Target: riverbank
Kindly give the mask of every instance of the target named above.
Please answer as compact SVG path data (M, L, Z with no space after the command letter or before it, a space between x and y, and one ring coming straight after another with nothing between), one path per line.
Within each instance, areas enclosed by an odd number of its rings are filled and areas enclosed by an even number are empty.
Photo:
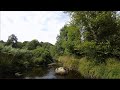
M88 59L90 60L88 60L86 57L80 58L76 58L72 56L60 56L58 60L58 61L62 63L63 67L65 67L71 70L75 70L81 73L81 76L82 74L85 78L100 79L120 79L120 62L114 58L110 58L104 61L107 61L103 63L98 63L93 60Z

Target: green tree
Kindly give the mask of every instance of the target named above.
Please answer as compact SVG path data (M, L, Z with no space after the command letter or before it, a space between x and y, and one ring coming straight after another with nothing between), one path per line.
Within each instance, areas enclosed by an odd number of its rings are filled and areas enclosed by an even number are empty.
M0 44L4 44L6 43L2 40L1 39Z
M40 47L36 49L35 49L32 51L34 56L34 61L32 61L36 64L38 64L43 65L41 64L47 65L49 63L53 62L52 56L51 55L48 49L42 48L44 47Z
M75 47L80 51L82 51L86 53L85 55L91 55L95 57L95 56L99 56L95 59L101 58L105 59L105 57L115 56L116 57L120 58L119 55L120 57L120 40L119 36L120 32L120 14L116 14L118 13L115 11L69 11L67 12L71 17L71 21L70 23L78 27L80 31L81 35L83 38L81 45L80 44L76 44L79 46ZM71 45L71 40L74 41L73 38L76 36L72 37L72 34L74 33L67 32L69 33L69 37L71 37L69 42ZM94 49L90 48L89 44L93 42L95 44ZM73 44L74 46L75 44L76 40ZM91 53L96 53L92 55ZM71 31L74 29L70 30ZM86 51L88 52L85 52Z
M76 12L72 11L74 12L69 12L72 18L72 23L73 23L81 28L82 31L83 29L85 41L86 40L90 41L93 40L99 43L100 42L106 42L110 40L110 38L114 38L113 37L117 32L118 30L116 20L116 12L114 11L74 11Z
M6 45L10 45L15 48L17 47L17 40L18 40L16 36L13 34L9 36L7 41L6 44Z
M23 45L22 42L17 42L17 48L18 48L22 49Z
M56 49L59 55L60 55L64 54L65 46L66 48L67 35L67 29L66 31L67 26L63 26L65 27L61 28L60 33L61 34L57 36Z
M57 38L57 44L56 42L57 51L61 53L59 54L75 54L75 49L74 51L75 47L77 47L77 44L78 46L81 42L81 34L79 28L78 26L77 28L77 26L73 24L68 24L70 25L66 25L60 30L60 34Z
M36 40L33 40L27 44L27 49L30 50L37 49L35 48L39 45L39 41L35 39Z
M22 44L22 48L25 49L27 49L27 44L28 46L29 41L24 41Z

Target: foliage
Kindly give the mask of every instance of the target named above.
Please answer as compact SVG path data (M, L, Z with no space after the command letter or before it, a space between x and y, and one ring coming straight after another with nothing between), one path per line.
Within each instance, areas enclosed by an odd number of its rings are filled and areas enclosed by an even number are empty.
M71 54L69 55L74 54L75 54L74 47L79 44L81 43L81 35L79 29L79 28L72 24L70 25L66 25L60 30L60 34L57 38L56 47L58 53L59 51L59 55L67 54Z
M70 24L65 25L60 31L60 34L57 39L56 48L59 55L69 55L84 56L89 57L95 59L99 62L104 62L106 58L111 57L115 57L119 59L120 59L120 52L119 54L120 48L120 40L119 36L120 32L120 15L118 15L116 11L68 11L69 15L71 16L71 19Z
M52 62L54 62L54 59L60 58L58 59L61 63L62 61L63 66L69 68L69 69L78 70L83 75L88 78L120 78L120 69L119 71L120 62L120 14L117 14L117 11L66 11L68 12L64 12L69 14L71 18L71 20L69 24L65 24L60 30L60 34L57 36L57 40L55 45L53 45L47 42L39 42L39 41L35 39L31 41L18 42L18 41L17 37L13 34L9 36L7 42L1 41L0 42L0 70L6 70L7 73L11 68L11 71L15 71L24 70L30 67L38 65L46 65Z
M69 69L70 70L78 70L79 60L78 59L73 57L74 56L60 56L58 60L60 62L64 65L62 66L65 67Z
M39 45L39 41L37 40L33 40L27 44L27 49L30 50L37 49L35 48Z
M35 58L34 59L34 63L40 64L44 64L44 65L48 64L52 62L52 58L50 52L47 50L41 47L38 48L33 51L33 54Z
M9 41L5 42L1 41L0 44L0 74L3 75L5 74L6 76L7 73L15 75L14 74L14 73L19 72L24 72L26 70L31 68L32 67L39 65L46 65L54 61L53 60L53 59L51 55L56 54L51 51L51 52L49 51L53 49L54 51L54 46L52 44L48 43L39 43L38 40L33 40L29 42L30 41L24 41L23 43L21 42L14 41L15 37L12 37L16 35L11 35L8 40ZM14 46L13 44L15 44L15 48ZM4 45L5 43L5 47Z
M73 63L77 62L76 65L76 67L80 67L77 69L83 75L88 78L120 78L119 70L120 58L120 36L119 38L120 32L120 14L117 14L117 11L68 11L64 13L68 13L70 15L71 19L70 23L65 25L60 31L60 35L57 37L56 48L57 53L58 51L58 56L60 56L59 60L63 63L63 66L65 66L69 68L74 68L74 67ZM78 58L79 56L79 60L76 59L76 57ZM75 58L71 57L74 56L75 56Z
M59 62L61 62L62 63L64 67L68 68L70 70L76 70L80 72L85 78L98 79L119 79L120 77L120 63L117 59L113 58L108 58L104 61L107 61L103 63L99 63L95 61L97 60L89 59L85 57L79 59L75 57L71 56L60 56L59 58Z
M10 45L15 48L17 47L17 40L18 40L16 36L13 34L9 36L7 41L5 45L9 46Z
M120 67L119 69L120 63L118 60L117 60L113 58L106 59L106 63L98 64L95 63L95 61L88 60L84 58L85 59L80 60L79 69L79 70L81 73L83 75L87 78L97 78L101 79L99 78L104 79L119 79L120 77L120 73L119 75L120 71Z

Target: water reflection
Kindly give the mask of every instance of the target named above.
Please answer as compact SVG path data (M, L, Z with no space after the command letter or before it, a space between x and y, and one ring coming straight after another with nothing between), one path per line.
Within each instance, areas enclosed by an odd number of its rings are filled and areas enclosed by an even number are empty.
M60 75L56 75L55 73L55 69L56 67L49 68L45 67L35 67L29 70L26 70L22 72L22 76L15 76L15 74L14 73L7 75L9 74L7 74L2 75L1 73L0 78L9 79L83 79L83 78L80 73L79 73L75 71L71 71L66 75L62 76Z
M32 68L31 70L24 72L24 78L27 79L38 79L48 73L48 69L44 67L34 68L36 67Z
M26 73L25 78L26 79L82 79L83 78L80 73L79 73L75 71L71 71L66 75L62 76L60 75L56 75L55 72L55 68L42 68L44 69L40 68L35 68L29 72ZM35 70L35 71L34 72L34 70Z

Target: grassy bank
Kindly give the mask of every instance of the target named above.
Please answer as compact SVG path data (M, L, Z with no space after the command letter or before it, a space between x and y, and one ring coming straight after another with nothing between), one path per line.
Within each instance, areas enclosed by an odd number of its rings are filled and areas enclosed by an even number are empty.
M61 63L62 61L63 66L68 68L71 69L79 71L85 78L90 78L105 79L120 79L120 62L114 58L108 58L105 63L98 63L91 59L92 60L85 58L87 57L85 57L78 59L72 56L62 56L58 59Z

